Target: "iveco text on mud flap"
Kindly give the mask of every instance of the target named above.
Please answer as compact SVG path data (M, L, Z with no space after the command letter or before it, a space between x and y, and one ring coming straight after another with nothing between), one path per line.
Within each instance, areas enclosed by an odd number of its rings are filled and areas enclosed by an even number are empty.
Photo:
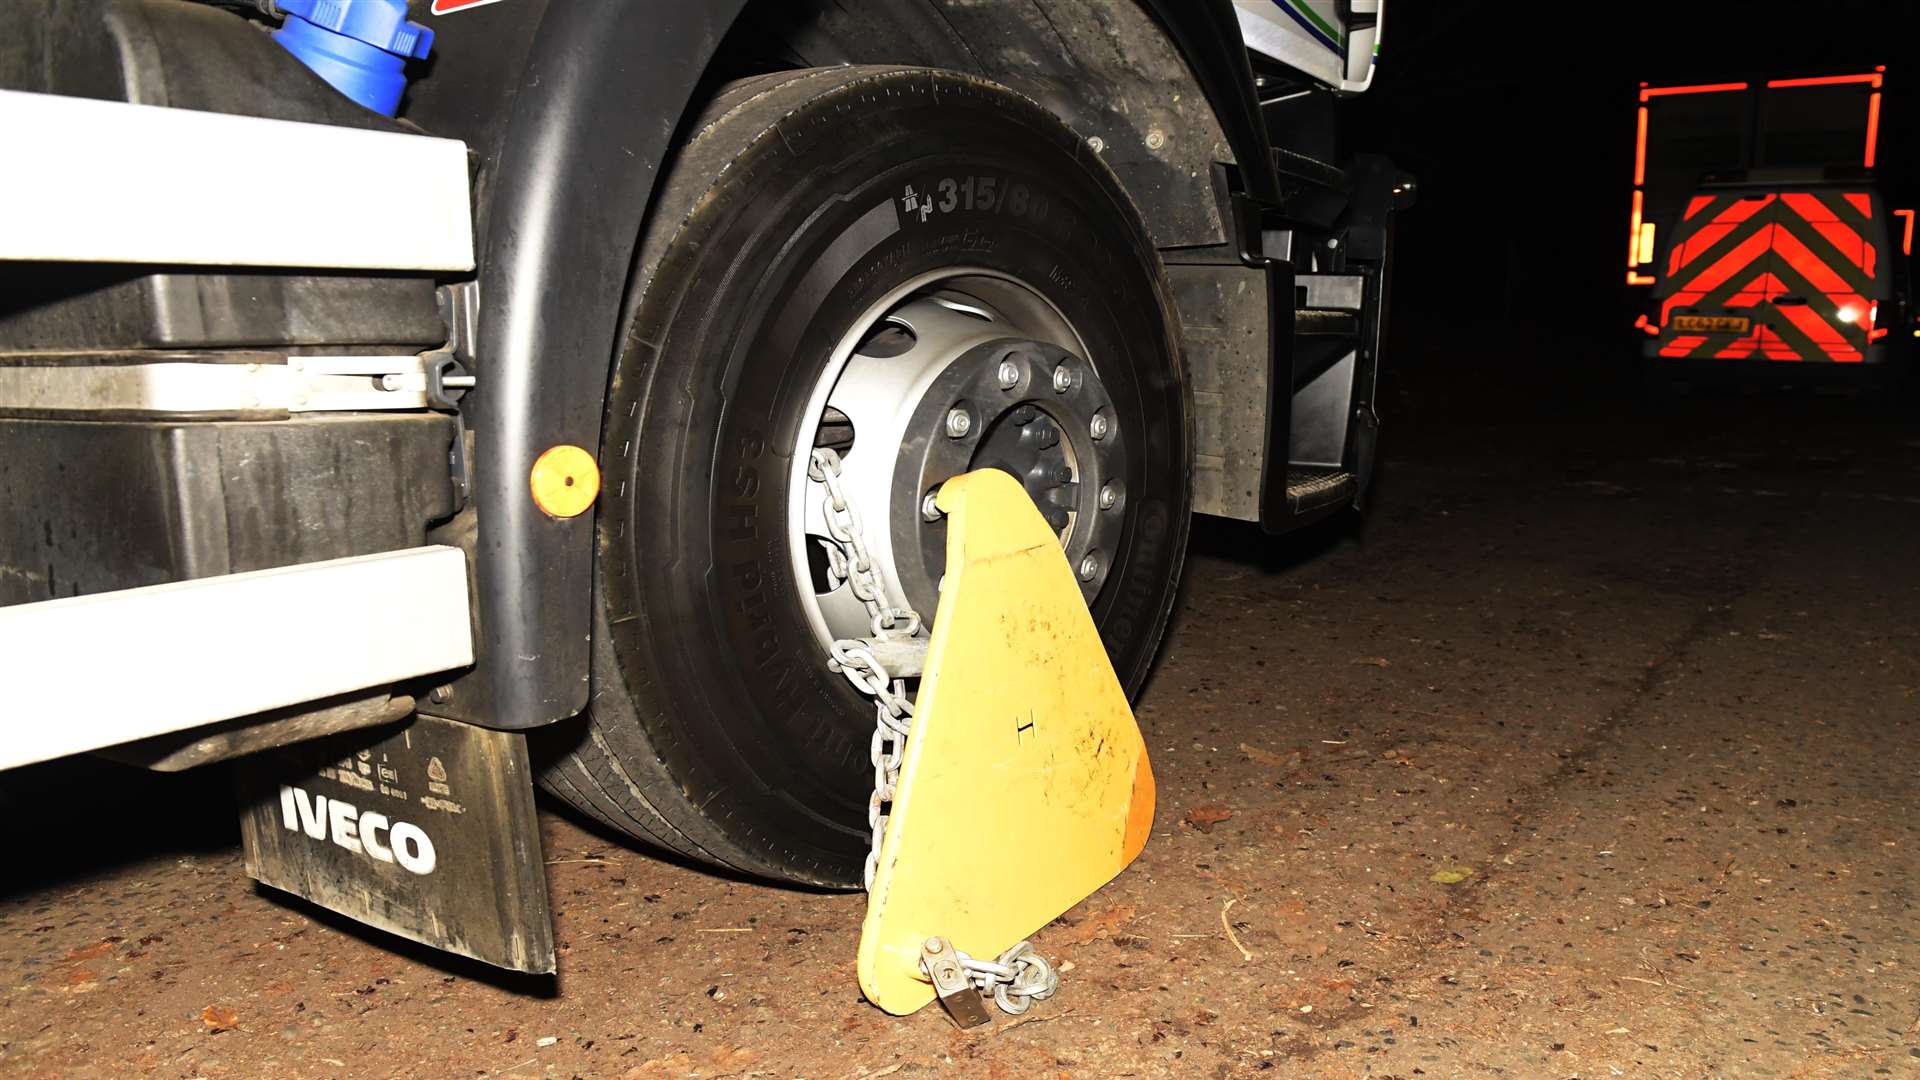
M255 879L371 925L459 954L520 972L552 973L555 961L544 871L524 737L420 715L377 741L364 732L249 757L239 765L246 869Z

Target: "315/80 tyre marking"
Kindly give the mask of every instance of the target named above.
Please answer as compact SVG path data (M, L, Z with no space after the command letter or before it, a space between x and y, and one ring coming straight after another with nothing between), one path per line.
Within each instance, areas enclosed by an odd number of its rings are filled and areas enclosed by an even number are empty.
M925 223L934 213L947 214L957 210L1004 213L1027 218L1038 223L1046 220L1050 207L1046 196L1031 192L1024 183L1003 184L1001 177L966 175L962 178L944 177L922 189L908 183L901 197L902 213Z

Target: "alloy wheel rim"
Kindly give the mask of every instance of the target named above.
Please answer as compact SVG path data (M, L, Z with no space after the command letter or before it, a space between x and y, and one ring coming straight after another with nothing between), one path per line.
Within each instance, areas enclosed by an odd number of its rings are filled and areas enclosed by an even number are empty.
M957 268L920 276L889 292L851 324L818 377L793 446L787 533L799 601L823 649L836 639L870 636L869 615L848 584L831 572L824 488L806 477L806 465L815 446L830 446L842 454L842 484L864 519L866 543L888 592L932 620L944 561L947 525L930 497L946 479L976 468L1000 468L1020 481L1062 541L1068 561L1090 604L1109 577L1127 509L1123 479L1128 439L1096 365L1070 321L1036 290L1011 275L982 269Z

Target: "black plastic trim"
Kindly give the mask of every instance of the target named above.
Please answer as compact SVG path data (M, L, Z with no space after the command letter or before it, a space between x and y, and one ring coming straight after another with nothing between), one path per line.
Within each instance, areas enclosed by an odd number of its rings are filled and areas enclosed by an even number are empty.
M558 520L535 507L527 488L532 462L549 447L570 443L598 452L608 373L617 341L624 290L646 207L680 114L742 0L622 0L557 3L545 10L497 146L479 243L481 386L468 400L477 453L474 501L479 510L475 560L479 666L440 711L489 726L516 730L540 726L578 713L587 705L594 515Z
M1267 423L1261 473L1260 519L1263 529L1271 535L1285 531L1294 517L1287 493L1291 439L1295 321L1296 269L1291 263L1272 259L1268 264L1269 352Z
M1283 192L1276 172L1245 46L1230 0L1138 0L1165 29L1188 64L1219 121L1236 158L1245 193L1262 202L1277 206L1283 202Z

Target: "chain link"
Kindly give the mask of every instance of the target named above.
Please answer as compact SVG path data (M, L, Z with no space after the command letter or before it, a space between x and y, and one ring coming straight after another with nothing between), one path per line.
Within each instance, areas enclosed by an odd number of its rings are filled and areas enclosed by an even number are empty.
M845 676L855 687L875 701L876 722L868 753L874 769L874 785L867 809L871 840L863 874L864 887L871 890L914 708L903 678L892 677L864 639L837 638L829 648L828 668ZM904 600L898 605L889 603L886 583L875 567L864 538L864 521L841 481L841 457L832 447L813 448L807 469L809 479L824 486L826 527L836 544L828 548L829 570L834 579L844 580L867 609L874 638L886 640L916 637L923 625L922 617ZM1020 941L992 961L978 960L955 949L971 983L983 994L991 994L998 1008L1012 1016L1026 1012L1034 1002L1047 999L1058 990L1059 974L1027 941Z
M1008 1015L1018 1015L1027 1011L1035 1002L1048 999L1056 993L1059 983L1059 973L1024 939L1002 953L996 962L979 960L956 948L954 952L975 988L984 994L991 994L997 1006Z

